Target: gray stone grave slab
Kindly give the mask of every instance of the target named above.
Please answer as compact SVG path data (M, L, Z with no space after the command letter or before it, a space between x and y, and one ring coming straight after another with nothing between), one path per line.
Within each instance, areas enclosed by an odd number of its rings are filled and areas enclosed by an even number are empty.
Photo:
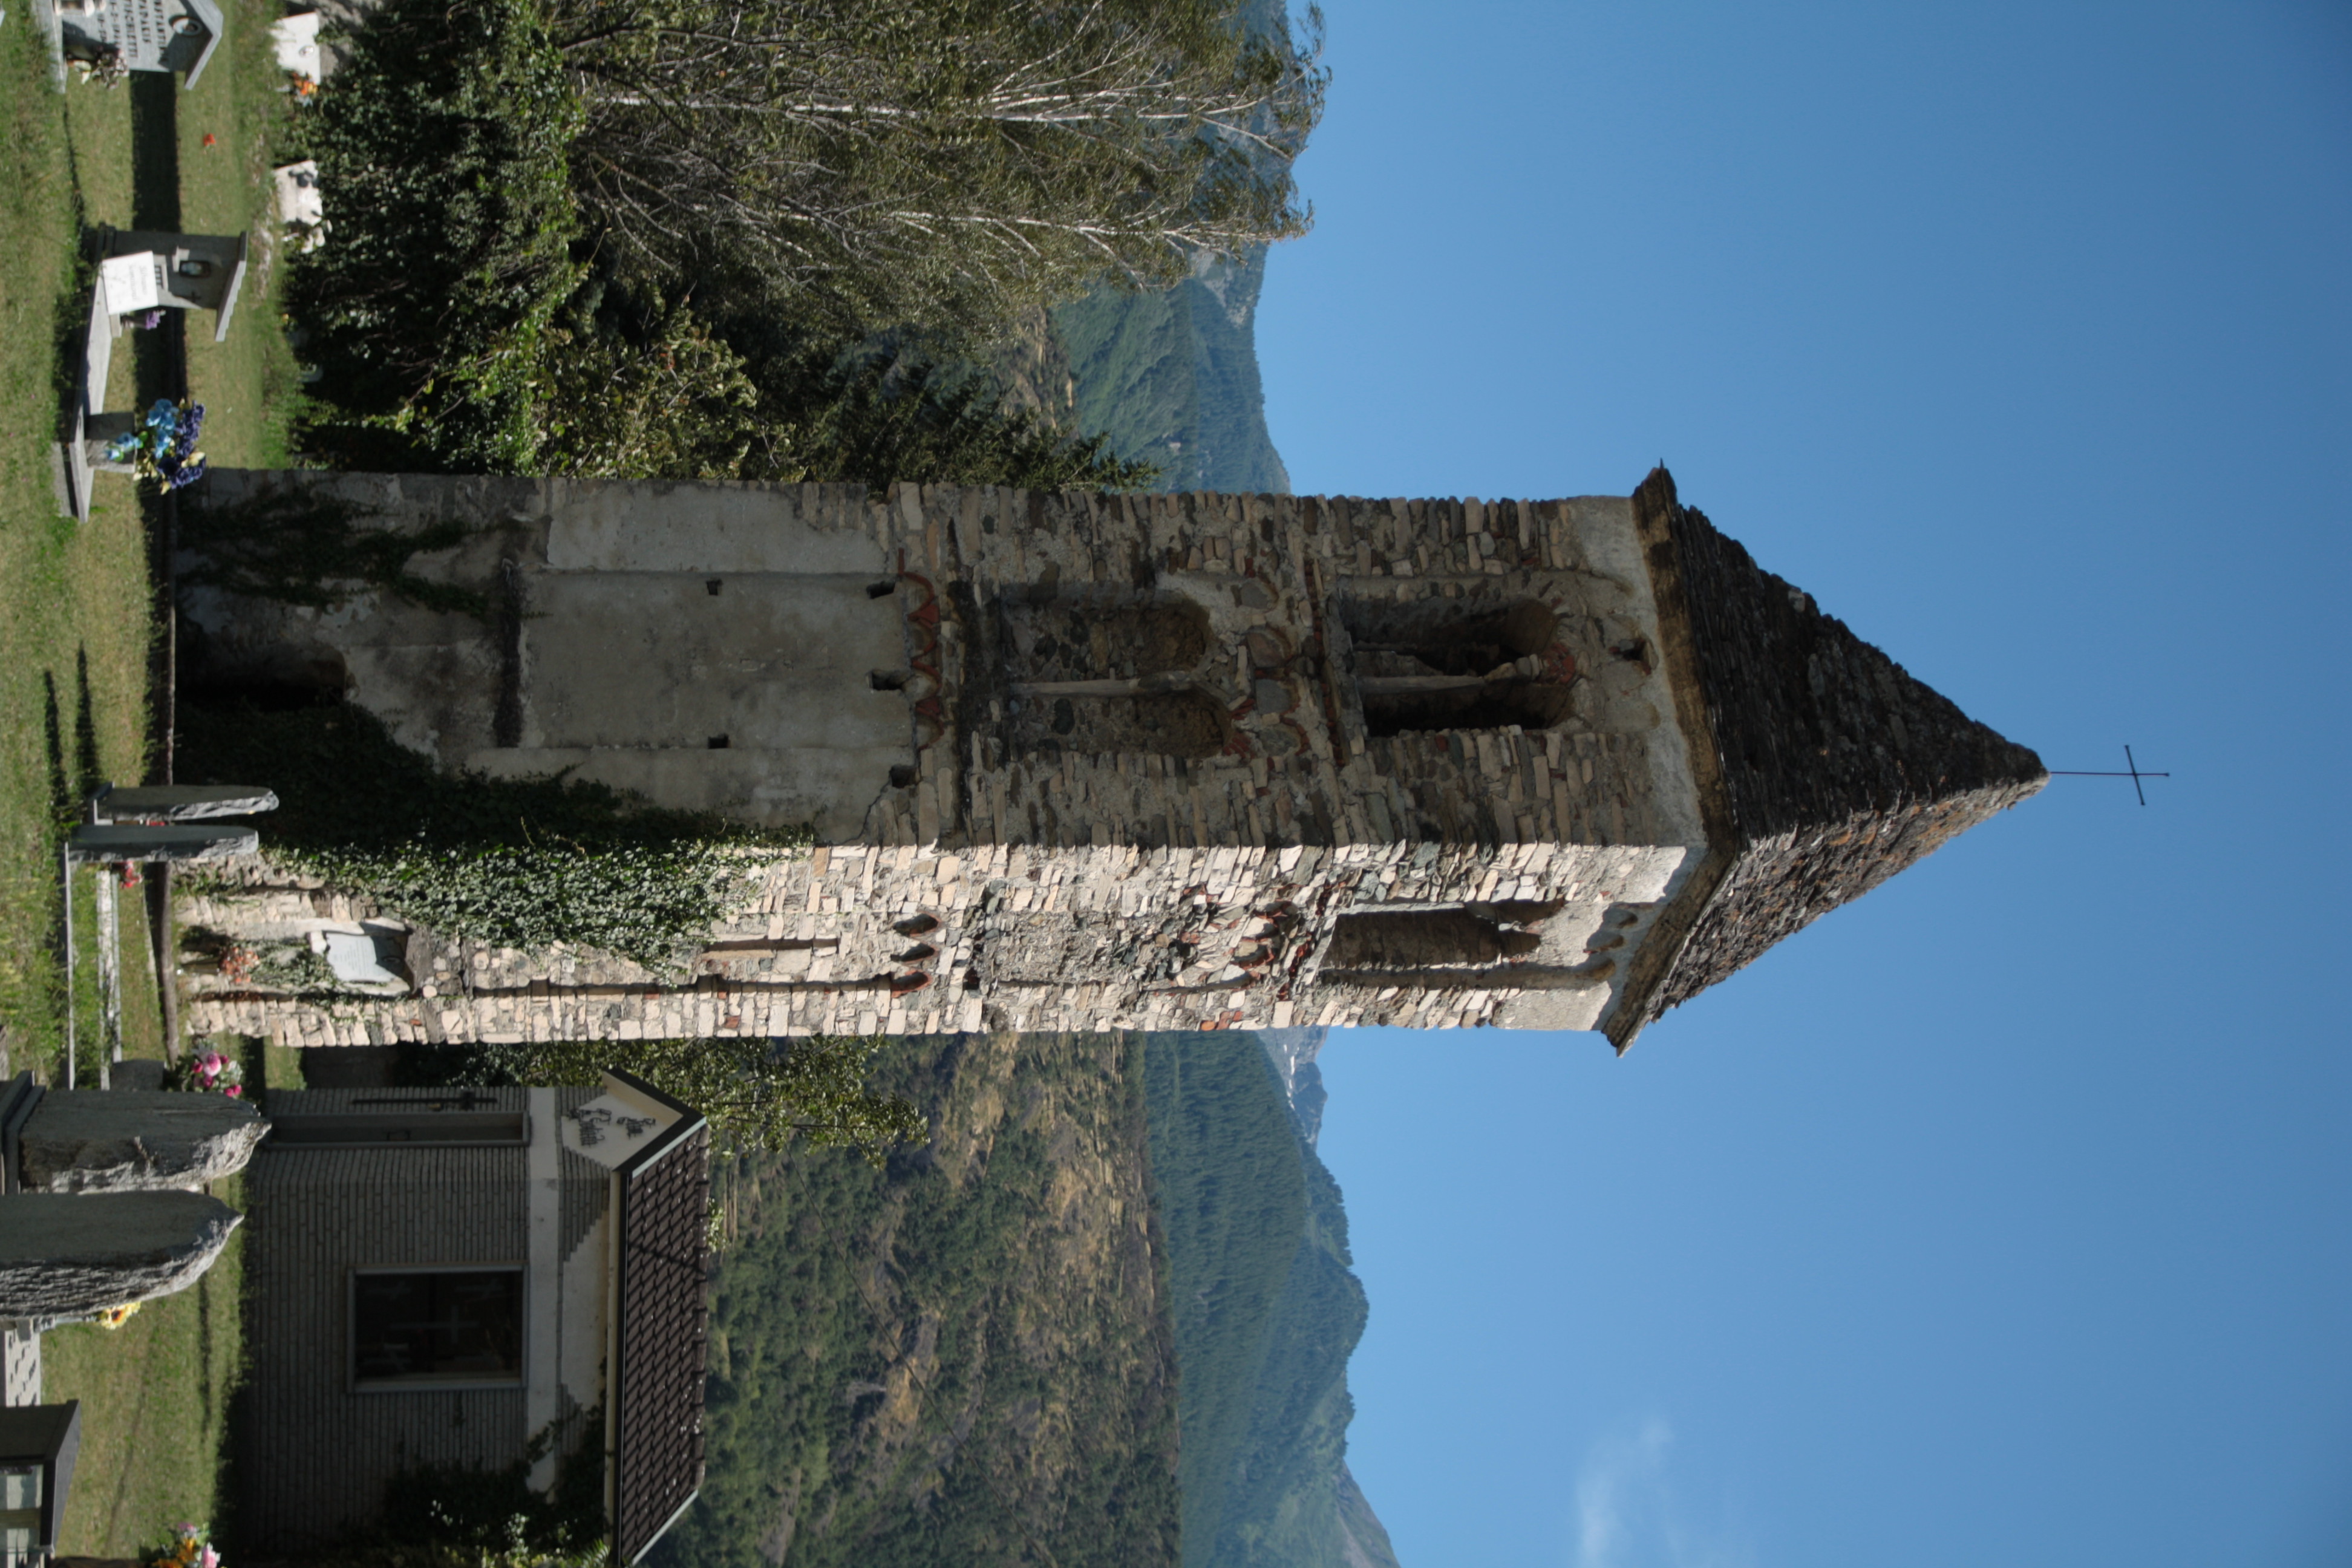
M185 71L185 87L194 88L226 31L223 15L213 0L32 0L33 5L51 6L59 30L62 51L67 58L95 60L107 51L117 52L123 69L165 72Z
M102 450L92 452L92 429L105 427L109 416L102 410L117 324L108 311L105 289L92 285L84 333L80 384L73 390L69 410L69 428L58 447L62 472L58 475L66 493L61 499L61 513L88 522L94 473L113 466L103 464Z
M100 289L106 294L110 331L119 332L122 315L154 309L208 310L216 312L215 342L226 340L248 265L248 239L244 235L207 235L162 231L107 231L100 241Z
M66 858L74 864L124 861L208 861L258 852L258 834L251 828L227 826L185 825L144 826L84 825L75 828L68 841Z
M11 1473L11 1503L25 1511L8 1521L12 1527L27 1529L36 1561L56 1549L66 1514L81 1436L79 1401L69 1400L55 1405L39 1404L0 1410L0 1468ZM27 1561L11 1552L10 1563Z
M260 813L276 809L280 802L270 789L244 785L176 785L116 786L109 784L91 801L95 821L100 824L162 821L178 823Z
M253 1106L224 1095L154 1090L114 1089L49 1092L40 1100L16 1137L20 1189L27 1192L92 1193L174 1189L192 1191L244 1168L269 1125Z
M242 1216L207 1194L165 1191L69 1194L23 1192L0 1197L0 1317L59 1319L83 1316L175 1292L194 1282L211 1266Z
M169 1063L151 1058L126 1058L111 1064L110 1087L114 1092L161 1090L170 1072Z
M35 1084L30 1071L18 1071L0 1093L0 1194L20 1191L18 1149L23 1127L46 1094L46 1089Z

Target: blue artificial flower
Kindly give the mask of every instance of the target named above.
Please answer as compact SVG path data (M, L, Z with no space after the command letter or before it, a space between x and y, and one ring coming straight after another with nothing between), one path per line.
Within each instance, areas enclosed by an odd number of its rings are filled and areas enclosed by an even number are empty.
M106 458L111 462L128 462L141 450L142 444L142 435L134 432L122 435L110 441L105 449Z
M205 471L205 460L202 454L197 454L188 462L182 465L169 476L166 489L177 489L195 482Z
M146 428L168 432L176 426L179 412L171 399L158 399L151 408L144 421Z
M203 405L187 405L179 412L176 437L171 452L175 458L184 459L194 450L201 430L205 410Z

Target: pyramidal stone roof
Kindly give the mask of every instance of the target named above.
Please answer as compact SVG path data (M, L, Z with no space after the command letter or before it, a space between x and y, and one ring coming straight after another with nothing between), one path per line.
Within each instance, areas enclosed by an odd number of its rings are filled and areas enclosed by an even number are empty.
M1677 500L1672 477L1660 467L1633 495L1636 525L1660 593L1662 633L1684 657L1669 658L1681 712L1704 715L1710 745L1692 746L1710 852L1677 908L1679 928L1645 945L1627 1001L1607 1030L1621 1051L1645 1023L1735 972L1825 912L1866 892L1967 829L2037 792L2049 777L2037 754L1977 721L1816 605L1807 594L1757 565L1744 548Z

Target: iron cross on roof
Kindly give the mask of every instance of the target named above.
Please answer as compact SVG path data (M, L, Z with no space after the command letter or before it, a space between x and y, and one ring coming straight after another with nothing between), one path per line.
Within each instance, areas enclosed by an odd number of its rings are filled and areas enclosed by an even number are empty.
M2052 776L2081 776L2127 777L2132 778L2141 806L2147 805L2141 781L2149 778L2169 778L2169 772L2150 772L2138 769L2127 743L2124 748L2126 753L2127 772L2106 771L2050 770Z

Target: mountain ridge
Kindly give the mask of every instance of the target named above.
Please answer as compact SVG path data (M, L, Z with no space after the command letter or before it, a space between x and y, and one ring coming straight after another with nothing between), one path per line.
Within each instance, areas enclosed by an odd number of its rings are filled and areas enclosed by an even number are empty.
M1345 1465L1346 1431L1354 1411L1344 1373L1369 1310L1353 1272L1339 1189L1311 1146L1320 1111L1319 1030L1154 1035L1148 1039L1146 1084L1155 1197L1167 1241L1178 1361L1183 1568L1398 1568L1392 1544ZM1263 1304L1247 1315L1220 1310L1243 1300Z

